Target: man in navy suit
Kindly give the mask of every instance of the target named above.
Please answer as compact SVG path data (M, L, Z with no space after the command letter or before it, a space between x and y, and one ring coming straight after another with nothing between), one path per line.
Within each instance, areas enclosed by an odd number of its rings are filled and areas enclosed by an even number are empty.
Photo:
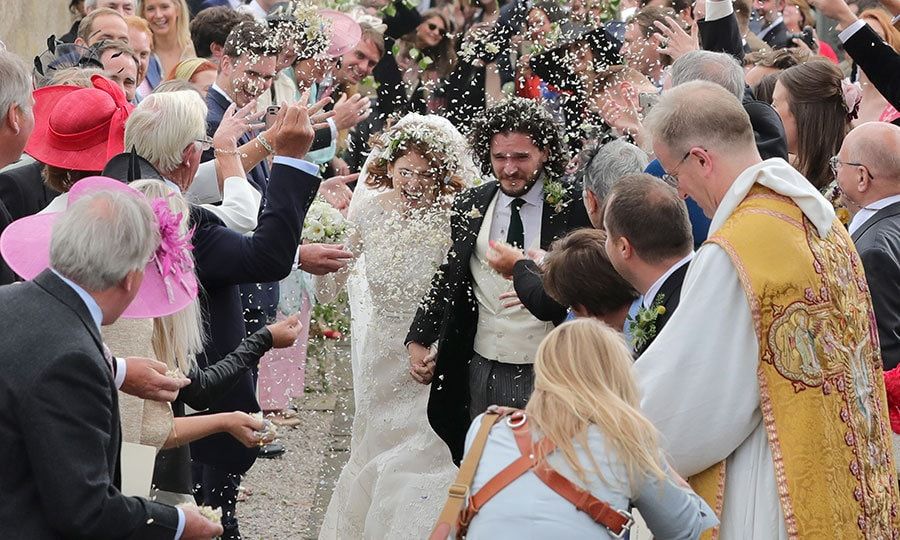
M860 255L872 297L884 370L894 369L900 362L900 157L900 127L885 122L872 122L858 126L847 135L839 152L831 161L845 206L853 215L848 229Z
M659 306L664 308L655 321L654 328L640 341L632 344L638 356L647 348L669 319L679 304L681 288L690 261L693 257L693 242L687 208L675 190L664 182L648 174L635 174L624 177L615 184L607 198L604 213L604 226L608 235L605 247L613 267L642 295L640 307L651 311Z
M244 21L234 27L226 40L217 80L210 88L207 95L207 134L213 136L226 111L233 102L241 108L268 90L276 76L276 56L278 52L276 45L267 35L267 26L257 21ZM274 318L279 296L278 283L247 283L241 286L241 294L245 312L246 331L251 334L266 325L269 320ZM299 261L305 270L318 275L337 270L346 263L336 261L347 257L340 250L309 246L310 250L304 249L304 257ZM248 172L248 180L262 195L261 211L266 208L270 171L265 159ZM251 132L242 136L238 142L238 146L252 142L273 154L275 141L267 141L265 137ZM330 128L324 128L316 132L312 149L316 149L323 139L330 145ZM209 149L203 155L203 162L214 158L213 149Z

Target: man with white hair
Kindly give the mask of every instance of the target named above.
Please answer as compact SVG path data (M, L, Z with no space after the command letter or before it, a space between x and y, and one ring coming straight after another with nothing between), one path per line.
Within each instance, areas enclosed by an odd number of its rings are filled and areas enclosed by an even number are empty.
M318 166L302 160L313 140L314 133L305 104L282 107L278 121L282 126L272 143L276 150L268 186L269 200L258 220L258 226L252 235L246 236L229 229L209 211L197 206L191 206L191 223L194 228L193 242L197 273L202 288L201 305L209 338L203 353L196 359L201 368L215 364L239 345L247 330L239 285L280 281L286 277L294 265L305 214L319 187ZM198 93L191 90L149 95L137 108L126 126L126 144L156 167L174 190L185 191L196 176L202 150L208 144L206 136L206 108ZM235 511L240 476L254 464L259 448L248 449L229 436L214 435L191 444L190 453L194 463L194 482L198 499L210 506L223 508L224 538L240 538ZM248 371L231 390L209 408L210 412L243 411L253 413L260 411L252 375ZM157 488L180 493L190 492L191 485L162 485L157 476ZM156 123L156 129L142 129L143 110L153 112L150 116ZM197 409L207 408L177 401L172 405L176 415L183 415L185 404ZM236 149L218 148L223 158L236 158ZM167 452L186 452L183 448L159 453L158 463L165 463ZM190 462L176 457L178 462Z
M23 61L11 52L0 50L0 87L0 169L19 160L34 126L33 106L34 102L32 95L30 71ZM22 188L5 175L0 182L0 233L13 219L8 208L10 205L16 208L24 206ZM16 281L16 276L0 257L0 286Z
M900 127L884 122L870 122L858 126L847 135L838 154L830 160L841 194L841 199L853 217L848 228L860 255L872 297L884 370L890 370L900 364L900 272Z
M718 513L722 538L884 538L896 531L897 491L880 358L876 342L872 305L859 257L832 207L804 177L782 159L760 160L749 118L736 97L715 83L693 81L666 91L646 119L656 155L667 172L663 178L683 196L690 195L712 220L709 239L697 252L685 277L679 309L635 364L643 396L642 409L659 429L671 464Z
M0 318L4 329L0 344L0 459L11 465L0 470L0 482L4 487L4 501L0 508L0 535L4 538L56 538L60 537L209 539L222 533L222 528L201 515L197 508L176 508L136 497L126 497L119 491L121 434L116 387L117 364L103 344L99 326L114 323L138 294L144 275L144 268L160 243L157 219L145 198L98 190L74 202L56 221L49 242L49 267L26 283L0 287ZM32 239L40 237L43 224L32 221Z

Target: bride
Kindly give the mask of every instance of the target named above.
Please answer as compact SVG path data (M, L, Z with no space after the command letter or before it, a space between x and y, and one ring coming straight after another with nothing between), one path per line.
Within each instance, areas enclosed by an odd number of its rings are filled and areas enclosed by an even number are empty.
M407 354L403 339L434 274L447 255L450 244L450 211L452 200L476 175L463 138L448 120L432 115L409 114L375 140L353 198L347 218L352 224L348 244L356 259L353 266L339 273L317 278L317 298L326 301L347 284L351 310L351 350L355 407L349 460L340 474L320 532L320 539L427 538L456 473L448 448L431 429L426 416L428 388L413 381L408 372Z

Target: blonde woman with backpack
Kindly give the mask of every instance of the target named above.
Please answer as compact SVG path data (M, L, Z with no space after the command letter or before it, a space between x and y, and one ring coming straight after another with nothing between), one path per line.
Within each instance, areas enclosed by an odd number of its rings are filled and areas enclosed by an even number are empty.
M466 439L466 456L460 469L464 476L470 452L477 455L482 437L484 444L455 535L472 540L484 538L621 538L631 525L630 509L637 507L656 539L697 538L703 531L718 524L714 513L667 464L662 454L657 431L639 409L639 392L633 375L632 358L620 334L597 320L585 318L566 323L553 330L542 342L536 355L534 391L524 411L494 408L474 420ZM487 437L477 435L484 423Z

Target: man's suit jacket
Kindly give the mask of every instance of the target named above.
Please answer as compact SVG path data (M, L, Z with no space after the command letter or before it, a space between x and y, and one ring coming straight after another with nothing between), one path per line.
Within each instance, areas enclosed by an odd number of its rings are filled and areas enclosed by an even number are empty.
M884 42L867 23L850 37L844 44L844 50L865 73L875 87L894 108L900 109L900 54Z
M208 338L203 353L196 359L201 368L214 364L236 349L246 334L241 295L239 284L258 282L276 282L286 277L294 265L296 251L301 239L302 223L319 187L320 179L290 166L275 163L269 183L269 201L260 217L254 234L245 236L229 229L215 216L206 210L195 206L191 208L191 225L195 228L193 239L196 268L202 291L200 298ZM228 434L217 434L191 444L191 452L194 459L230 472L243 473L252 465L257 454L257 448L248 449ZM259 412L252 374L245 371L233 389L209 407L210 412L236 411Z
M640 349L636 351L636 356L640 356L659 334L678 306L680 301L681 288L690 263L685 263L671 274L663 283L657 293L657 296L662 295L662 300L660 305L665 308L665 312L656 319L656 331L653 337L644 344Z
M748 85L744 91L743 105L750 118L758 150L763 158L780 157L787 160L788 156L786 138L782 121L775 110L768 104L755 99ZM743 62L744 52L742 41L735 14L731 12L729 16L712 21L700 21L698 25L700 38L703 50L726 53L736 58L739 62Z
M447 260L434 276L430 290L412 322L406 341L429 345L440 341L428 407L428 418L433 429L449 446L454 461L458 463L462 458L465 435L470 424L467 366L474 353L473 346L478 317L478 308L474 293L470 262L477 238L490 204L498 190L498 183L493 181L468 190L456 197L453 206L451 224L452 246ZM589 226L589 220L582 204L575 200L559 213L545 202L542 215L540 248L547 249L552 242L574 229Z
M0 256L0 285L7 285L17 281L18 277ZM13 221L2 200L0 200L0 235L4 231L7 226Z
M788 37L787 29L783 21L781 21L763 36L759 36L764 42L774 49L791 47L794 45Z
M45 208L59 193L46 185L42 177L43 164L36 162L8 169L0 174L0 199L6 206L13 220L36 214Z
M895 203L880 210L851 235L861 258L872 298L880 344L882 359L885 372L900 364L900 203Z
M0 470L0 538L36 540L74 537L98 539L142 538L172 540L179 522L175 508L139 498L123 496L119 491L121 436L117 392L111 370L104 357L101 336L87 307L74 290L47 269L32 281L0 288L0 317L4 328L0 341L0 460L4 465Z

